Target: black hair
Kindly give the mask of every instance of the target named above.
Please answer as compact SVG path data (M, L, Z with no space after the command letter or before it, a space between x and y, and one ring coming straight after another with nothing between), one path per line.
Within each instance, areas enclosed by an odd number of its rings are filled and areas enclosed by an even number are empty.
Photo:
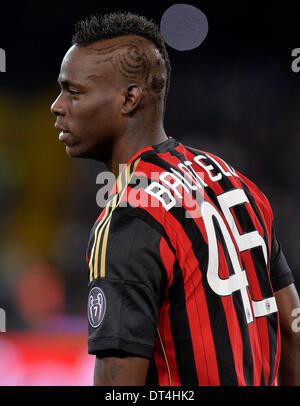
M169 57L166 48L164 40L156 23L142 16L128 12L115 12L110 14L98 15L98 14L90 16L76 23L74 29L74 33L71 41L72 45L87 46L97 41L119 37L127 35L135 35L143 37L152 42L156 47L165 63L166 75L164 79L157 75L152 75L151 82L151 88L158 94L165 85L164 102L166 106L166 97L169 89L171 69ZM134 49L132 55L134 55L134 61L127 61L126 68L126 73L124 67L124 61L118 60L118 67L125 76L129 76L142 68L133 63L139 62L142 66L144 75L149 75L149 66L147 70L141 54L142 51ZM156 63L159 64L159 59Z

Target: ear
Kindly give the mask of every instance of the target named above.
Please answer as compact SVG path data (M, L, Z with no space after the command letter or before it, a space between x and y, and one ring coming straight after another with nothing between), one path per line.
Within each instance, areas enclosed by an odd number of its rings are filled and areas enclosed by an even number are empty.
M142 96L142 88L137 84L129 84L125 90L124 88L123 98L122 113L125 114L131 114L138 106L141 100Z

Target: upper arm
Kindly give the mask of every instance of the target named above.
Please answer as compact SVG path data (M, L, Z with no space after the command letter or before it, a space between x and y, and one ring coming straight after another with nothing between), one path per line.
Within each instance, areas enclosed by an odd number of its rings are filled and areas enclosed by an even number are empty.
M296 338L297 329L293 328L293 326L295 323L295 318L300 313L294 310L300 309L300 302L298 294L295 286L292 282L292 284L275 292L275 296L279 314L280 322L280 326L281 332L283 337L288 337L290 336ZM298 333L298 341L299 339L299 331Z
M299 318L300 304L299 297L294 284L292 284L274 293L275 295L279 313L281 336L281 357L278 374L278 384L282 386L300 386L300 330L299 326L300 316Z
M276 237L274 228L272 228L272 241L271 252L270 275L279 314L281 332L283 336L291 336L292 330L291 326L292 326L295 315L294 313L296 309L300 308L300 303L298 294L294 282L293 276L288 264L282 251L280 243Z
M146 378L149 364L149 360L144 358L127 356L129 357L96 357L94 373L94 386L112 386L116 385L125 386L141 386L145 385Z
M270 277L273 289L274 292L278 291L288 286L294 282L294 278L293 277L292 272L287 262L283 252L279 241L276 236L275 231L273 226L272 228L271 254L270 263Z
M290 385L300 385L300 332L299 323L300 301L294 282L293 276L282 251L273 228L272 233L272 245L271 252L270 275L279 315L281 338L281 356L278 374L278 383L283 386Z
M156 338L159 313L166 286L166 273L160 255L160 247L161 235L148 224L135 216L128 216L115 213L111 221L106 243L104 245L105 229L101 238L98 230L94 253L97 252L98 262L91 256L93 269L92 278L89 284L89 295L88 304L89 326L88 349L90 354L96 355L94 382L98 385L106 385L110 384L121 385L144 385L149 362L152 357Z

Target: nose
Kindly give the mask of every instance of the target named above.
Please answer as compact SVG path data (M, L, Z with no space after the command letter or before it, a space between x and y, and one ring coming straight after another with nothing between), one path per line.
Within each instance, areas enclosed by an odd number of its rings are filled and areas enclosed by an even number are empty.
M51 106L50 111L51 109L51 113L55 114L57 116L63 116L65 115L65 111L61 95L63 94L60 94L56 99Z

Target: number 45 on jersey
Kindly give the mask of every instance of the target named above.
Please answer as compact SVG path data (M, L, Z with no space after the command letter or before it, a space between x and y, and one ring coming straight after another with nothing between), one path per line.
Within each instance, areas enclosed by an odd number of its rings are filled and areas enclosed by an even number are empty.
M232 295L233 292L240 291L246 319L248 324L253 322L253 317L261 317L272 313L277 312L276 300L273 296L256 301L249 297L247 289L249 285L246 272L241 267L236 247L221 215L211 203L204 201L202 207L202 215L207 234L209 251L209 257L207 275L208 282L212 290L217 294L221 296L225 296ZM257 230L248 233L240 234L233 216L230 209L238 204L250 203L243 189L235 189L217 196L223 214L231 230L239 250L241 252L257 247L261 247L266 265L268 264L267 249L264 239ZM234 273L227 278L221 278L219 274L219 256L217 236L214 221L217 222L223 236L232 265Z

